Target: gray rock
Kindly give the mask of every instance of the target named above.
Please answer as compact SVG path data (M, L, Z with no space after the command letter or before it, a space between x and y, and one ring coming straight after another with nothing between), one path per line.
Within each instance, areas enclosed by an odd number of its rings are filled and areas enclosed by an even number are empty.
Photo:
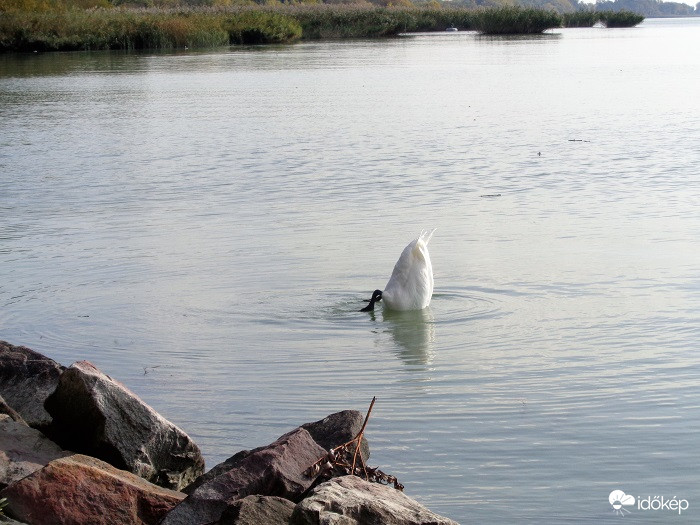
M0 522L3 525L28 525L28 524L21 522L15 520L7 517L4 517Z
M67 456L72 453L63 450L57 445L44 436L40 431L30 428L26 424L13 421L9 416L2 414L0 418L0 489L23 478L47 465L52 460Z
M21 415L8 405L2 396L0 396L0 414L9 416L13 420L17 422L21 423L25 425L28 424L24 420Z
M162 487L177 490L191 483L204 469L204 460L198 447L183 431L162 417L123 385L104 374L86 360L71 365L62 375L57 389L46 401L45 406L54 419L50 436L65 448L101 459L120 469L126 470Z
M197 487L186 499L166 516L162 525L202 525L217 522L235 501L250 495L278 496L293 501L298 501L314 482L314 478L306 475L307 468L325 454L324 450L317 444L306 430L299 428L279 438L269 446L251 451L241 458L234 467Z
M0 340L0 393L10 407L20 414L29 426L43 430L51 424L51 417L44 407L44 401L55 390L60 376L65 368L51 359L23 346L15 346Z
M294 509L295 504L288 500L280 497L269 496L251 495L237 501L226 509L217 523L217 525L287 525Z
M320 446L327 450L346 443L355 437L361 429L365 417L361 412L354 410L346 410L329 415L321 420L311 423L306 423L300 427L306 429ZM368 441L363 437L360 449L364 462L368 460L370 455ZM350 451L354 451L353 447Z
M458 525L453 520L435 514L419 503L392 487L375 483L371 483L354 476L336 477L316 487L308 497L302 500L295 508L289 524L296 525Z
M198 487L231 470L237 466L241 461L250 455L265 449L266 447L259 447L252 450L244 450L235 454L223 462L218 464L200 476L193 482L181 491L187 494L192 494Z
M365 416L356 410L347 410L332 414L319 421L303 424L300 428L307 430L317 444L326 450L343 444L354 438L360 430ZM260 447L255 449L240 451L223 462L215 466L196 480L190 485L181 490L186 493L191 494L197 487L234 468L243 460L251 454L263 450L268 447ZM366 462L370 455L368 441L363 437L360 452ZM351 446L351 451L355 450Z

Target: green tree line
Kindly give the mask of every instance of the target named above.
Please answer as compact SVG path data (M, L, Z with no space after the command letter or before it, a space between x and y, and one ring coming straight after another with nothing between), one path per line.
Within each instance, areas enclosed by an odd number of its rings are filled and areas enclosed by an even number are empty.
M700 15L700 2L695 8L685 3L673 2L664 2L657 0L598 0L595 5L597 10L621 11L624 10L637 12L647 17L673 17L696 16Z

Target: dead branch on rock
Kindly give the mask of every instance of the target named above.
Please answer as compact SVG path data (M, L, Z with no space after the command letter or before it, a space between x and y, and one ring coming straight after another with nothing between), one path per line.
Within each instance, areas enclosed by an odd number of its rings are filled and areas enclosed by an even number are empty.
M404 487L395 476L389 475L376 468L366 466L360 450L361 444L370 415L376 400L376 395L372 400L362 426L357 435L349 441L331 449L327 453L308 468L306 474L310 476L316 476L324 481L334 477L352 474L371 482L386 484L392 484L396 490L403 491Z

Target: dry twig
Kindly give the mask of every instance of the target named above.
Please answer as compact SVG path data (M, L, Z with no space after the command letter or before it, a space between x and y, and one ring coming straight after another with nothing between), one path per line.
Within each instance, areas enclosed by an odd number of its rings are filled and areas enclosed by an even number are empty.
M387 474L376 468L366 466L360 450L362 440L376 397L373 397L362 426L357 435L349 441L331 449L307 469L307 474L311 476L317 476L324 479L329 479L333 477L352 474L371 482L386 484L393 484L395 489L402 491L404 487L395 477Z

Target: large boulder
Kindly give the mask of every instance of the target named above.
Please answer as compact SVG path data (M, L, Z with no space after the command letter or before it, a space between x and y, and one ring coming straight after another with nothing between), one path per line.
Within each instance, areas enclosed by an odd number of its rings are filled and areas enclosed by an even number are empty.
M52 461L43 468L4 489L0 494L9 500L9 514L16 519L34 525L74 525L79 524L102 525L157 525L167 512L184 498L184 494L156 486L131 473L119 470L102 461L82 455L74 455Z
M226 509L217 523L217 525L287 525L294 509L295 504L288 500L280 497L269 496L251 495L237 501Z
M126 470L163 487L179 490L192 482L204 469L204 459L197 445L180 429L162 417L123 385L100 371L86 360L74 364L63 372L55 392L46 401L45 406L53 418L50 437L65 448L101 459L120 469Z
M16 422L6 415L0 415L0 489L23 478L47 465L52 460L73 454L63 450L37 430L29 427L23 423Z
M334 413L318 421L302 425L298 428L305 429L319 446L326 450L339 446L352 440L360 431L365 417L359 412L354 410L347 410ZM255 449L240 451L223 462L215 466L198 478L190 485L181 490L186 493L190 494L199 486L234 468L244 459L253 453L263 450L268 447L260 447ZM366 462L370 455L368 441L363 437L360 452ZM354 452L354 445L349 449Z
M250 495L278 496L293 501L298 501L314 482L314 478L307 475L308 467L325 454L325 450L318 445L306 430L299 428L282 436L272 444L241 456L239 461L230 469L198 487L185 500L166 516L162 525L203 525L219 521L224 513L238 500Z
M21 416L30 426L43 430L48 427L51 422L51 417L44 407L44 401L55 390L64 367L51 359L23 346L15 346L0 340L0 394L11 408L18 412Z
M318 485L309 496L301 501L295 508L290 521L290 525L458 525L453 520L437 515L403 493L389 486L367 482L356 476L342 476Z

